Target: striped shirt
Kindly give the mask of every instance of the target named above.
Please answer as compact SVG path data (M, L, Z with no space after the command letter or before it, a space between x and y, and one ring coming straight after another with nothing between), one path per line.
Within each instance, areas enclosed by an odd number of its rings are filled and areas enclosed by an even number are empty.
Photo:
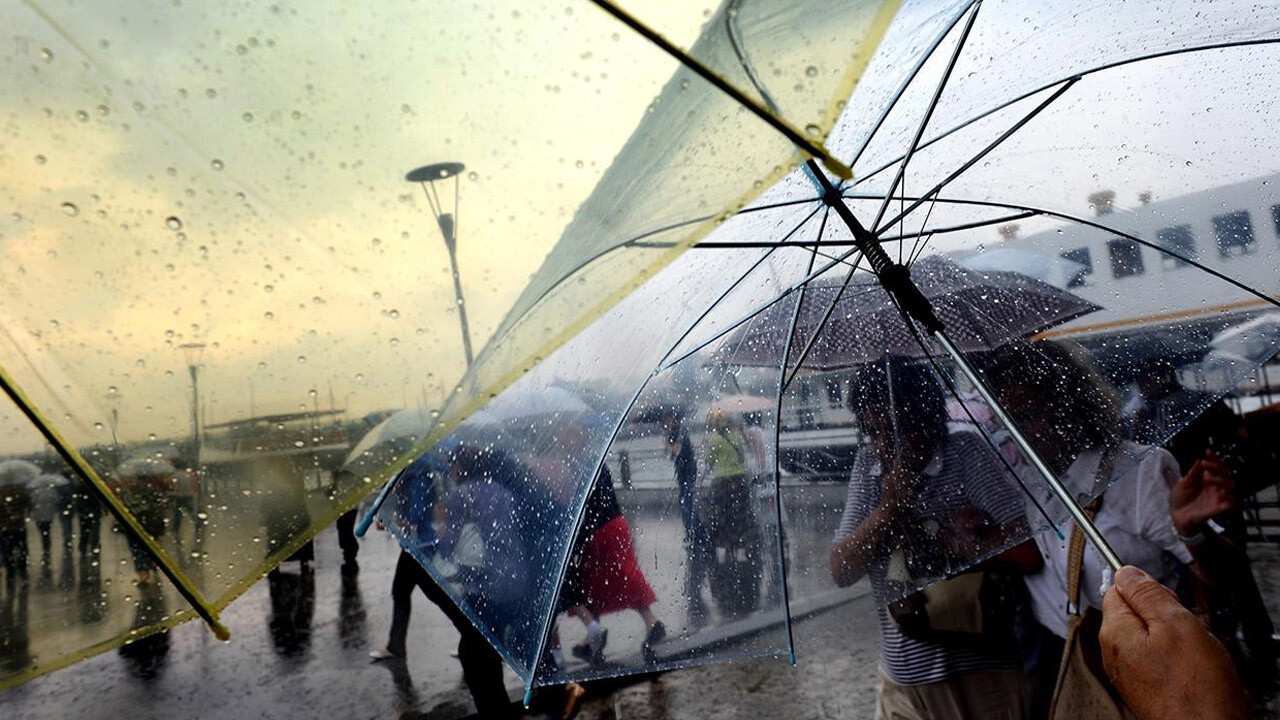
M950 527L958 510L977 508L1003 529L1024 521L1024 503L1011 480L1006 479L1002 465L981 437L969 431L949 434L924 471L925 483L913 500L909 523L912 527L895 528L894 536L921 535L912 528ZM888 579L891 552L904 542L889 542L878 551L868 569L881 632L881 665L889 679L902 686L944 681L966 673L1020 667L1020 656L1010 633L1008 642L985 641L980 645L962 647L914 639L903 635L887 614L886 607L911 589ZM836 535L837 541L853 533L880 504L882 491L880 463L869 446L857 455L852 472L844 513ZM944 553L935 550L932 554L940 557Z

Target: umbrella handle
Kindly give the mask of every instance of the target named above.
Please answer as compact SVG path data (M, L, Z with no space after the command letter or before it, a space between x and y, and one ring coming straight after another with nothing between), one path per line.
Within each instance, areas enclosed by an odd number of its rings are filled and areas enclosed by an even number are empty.
M354 529L354 533L357 538L363 538L367 533L369 528L373 523L379 511L392 490L403 473L397 473L385 483L379 492L370 508Z

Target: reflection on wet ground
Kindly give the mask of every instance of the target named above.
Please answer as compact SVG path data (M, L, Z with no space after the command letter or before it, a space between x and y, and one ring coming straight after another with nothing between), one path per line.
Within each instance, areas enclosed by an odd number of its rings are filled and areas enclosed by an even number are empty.
M336 536L330 529L317 538L315 570L303 572L296 562L256 585L223 616L234 634L231 643L220 643L195 622L92 659L0 694L0 716L17 720L52 717L102 718L273 718L459 718L470 712L470 701L462 685L460 667L450 655L458 637L441 612L415 595L407 664L370 664L366 652L383 645L391 611L389 588L398 549L387 535L372 533L361 551L359 575L342 575ZM650 678L594 688L580 716L587 720L625 718L865 718L873 713L877 634L870 598L862 595L796 625L800 664L793 669L783 658L763 658L670 672ZM1280 548L1260 547L1253 550L1265 597L1280 596ZM150 614L172 611L161 602L145 598L134 608L135 622L150 622ZM514 700L516 678L507 676Z

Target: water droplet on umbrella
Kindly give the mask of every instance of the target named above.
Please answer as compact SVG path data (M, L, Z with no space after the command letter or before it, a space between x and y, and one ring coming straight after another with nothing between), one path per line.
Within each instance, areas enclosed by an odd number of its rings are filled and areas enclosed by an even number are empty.
M819 72L818 67L810 65L805 70L806 76L812 78L818 76Z
M224 169L224 163L219 159L213 159L211 162L212 169L216 171L220 171Z
M807 124L804 129L805 133L813 137L817 137L821 135L821 127L815 124Z
M274 291L274 286L269 284L263 286L264 293L265 292L270 293Z
M75 114L76 119L81 122L87 122L90 116L88 112L84 110L77 110Z
M249 123L253 122L254 118L253 114L249 112L245 112L240 116L244 122Z
M274 319L274 313L270 311L266 311L265 313L264 311L264 317L266 320L270 320Z
M48 159L43 154L37 154L34 159L37 164L44 165Z
M305 364L306 362L306 357L303 355L301 355L297 357L297 362L300 364Z
M65 215L73 217L79 215L79 208L75 204L68 202L64 202L61 206L61 210Z
M52 50L46 47L47 48L41 48L40 53L41 58L46 62L50 62L54 58L54 54Z
M165 223L167 228L173 231L181 230L183 226L181 220L175 216L166 217Z
M468 180L473 181L473 182L478 180L478 173L474 171L470 171L467 176Z

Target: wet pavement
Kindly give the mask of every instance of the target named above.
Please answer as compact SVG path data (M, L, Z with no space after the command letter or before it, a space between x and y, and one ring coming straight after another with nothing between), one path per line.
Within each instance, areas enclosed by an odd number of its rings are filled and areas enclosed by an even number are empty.
M459 718L472 711L457 662L450 656L457 634L438 610L417 594L409 639L410 659L401 667L370 663L367 652L383 644L390 617L390 581L398 549L386 534L371 534L361 551L359 576L343 577L335 533L328 529L317 539L315 570L304 574L291 562L275 580L259 582L222 616L234 634L231 643L219 643L200 624L188 623L169 633L166 639L107 653L0 694L0 716L14 720L55 717L98 718L312 718ZM590 720L632 718L870 718L874 705L877 634L870 597L857 595L795 624L800 665L793 667L783 658L768 657L673 671L641 679L593 686L580 716ZM1255 550L1264 594L1274 598L1280 582L1280 549L1268 547ZM518 681L508 674L513 700Z

